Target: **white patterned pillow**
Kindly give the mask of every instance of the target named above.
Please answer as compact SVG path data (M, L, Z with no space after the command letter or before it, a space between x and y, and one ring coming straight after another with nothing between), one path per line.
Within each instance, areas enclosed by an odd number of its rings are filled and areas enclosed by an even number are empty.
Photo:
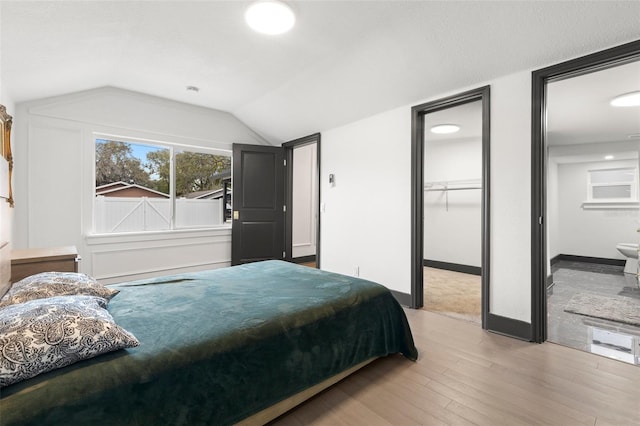
M97 296L109 300L120 291L108 288L100 284L93 278L85 274L70 272L45 272L29 276L13 284L9 291L0 299L0 308L6 306L37 299L42 299L50 297L68 295L88 295Z
M105 299L93 296L64 296L35 300L6 307L0 310L0 388L37 375L41 373L59 368L105 353L124 348L139 346L139 341L132 334L116 324L105 307L107 303Z

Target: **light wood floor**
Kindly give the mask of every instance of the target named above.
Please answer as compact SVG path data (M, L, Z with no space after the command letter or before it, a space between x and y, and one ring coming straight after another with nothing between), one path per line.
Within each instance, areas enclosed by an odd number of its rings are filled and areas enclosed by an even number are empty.
M415 364L398 355L378 360L273 422L278 425L573 425L640 425L640 369L634 366L550 343L534 344L486 332L474 324L426 311L406 309L420 356Z

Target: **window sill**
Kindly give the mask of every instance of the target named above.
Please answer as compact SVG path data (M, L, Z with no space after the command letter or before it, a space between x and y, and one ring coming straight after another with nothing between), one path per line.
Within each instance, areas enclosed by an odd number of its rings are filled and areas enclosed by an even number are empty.
M212 228L183 229L164 231L132 232L123 233L101 234L87 234L86 241L88 245L95 245L117 243L127 243L151 241L174 240L183 239L204 238L218 236L231 235L231 225L230 224Z
M629 210L634 208L636 210L640 208L640 202L636 201L584 201L581 207L585 210L606 210L625 209Z

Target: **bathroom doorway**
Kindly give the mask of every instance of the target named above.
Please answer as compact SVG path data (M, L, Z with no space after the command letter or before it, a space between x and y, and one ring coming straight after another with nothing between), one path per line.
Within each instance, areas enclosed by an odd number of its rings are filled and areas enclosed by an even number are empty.
M481 88L412 107L412 278L411 307L428 309L478 323L485 329L489 321L489 254L489 233L490 87L486 86Z
M637 259L640 222L639 197L640 105L618 106L618 96L636 92L640 98L640 60L633 58L605 66L546 80L544 148L544 205L546 252L543 268L545 272L546 338L551 342L613 358L633 364L640 364L640 291Z

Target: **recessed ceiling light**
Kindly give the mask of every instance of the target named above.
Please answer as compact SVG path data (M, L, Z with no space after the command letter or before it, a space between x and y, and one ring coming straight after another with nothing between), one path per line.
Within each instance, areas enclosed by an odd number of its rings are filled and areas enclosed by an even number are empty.
M606 160L613 160L615 157L612 155L607 155L603 158Z
M248 25L254 30L260 33L272 35L281 34L290 30L293 26L295 22L295 16L291 8L287 5L279 1L273 0L263 0L251 4L245 13L245 19Z
M620 95L614 98L610 103L612 106L621 107L625 107L640 106L640 91L632 92Z
M441 124L431 127L431 129L430 129L432 133L441 134L448 134L457 132L460 130L460 126L453 124Z

